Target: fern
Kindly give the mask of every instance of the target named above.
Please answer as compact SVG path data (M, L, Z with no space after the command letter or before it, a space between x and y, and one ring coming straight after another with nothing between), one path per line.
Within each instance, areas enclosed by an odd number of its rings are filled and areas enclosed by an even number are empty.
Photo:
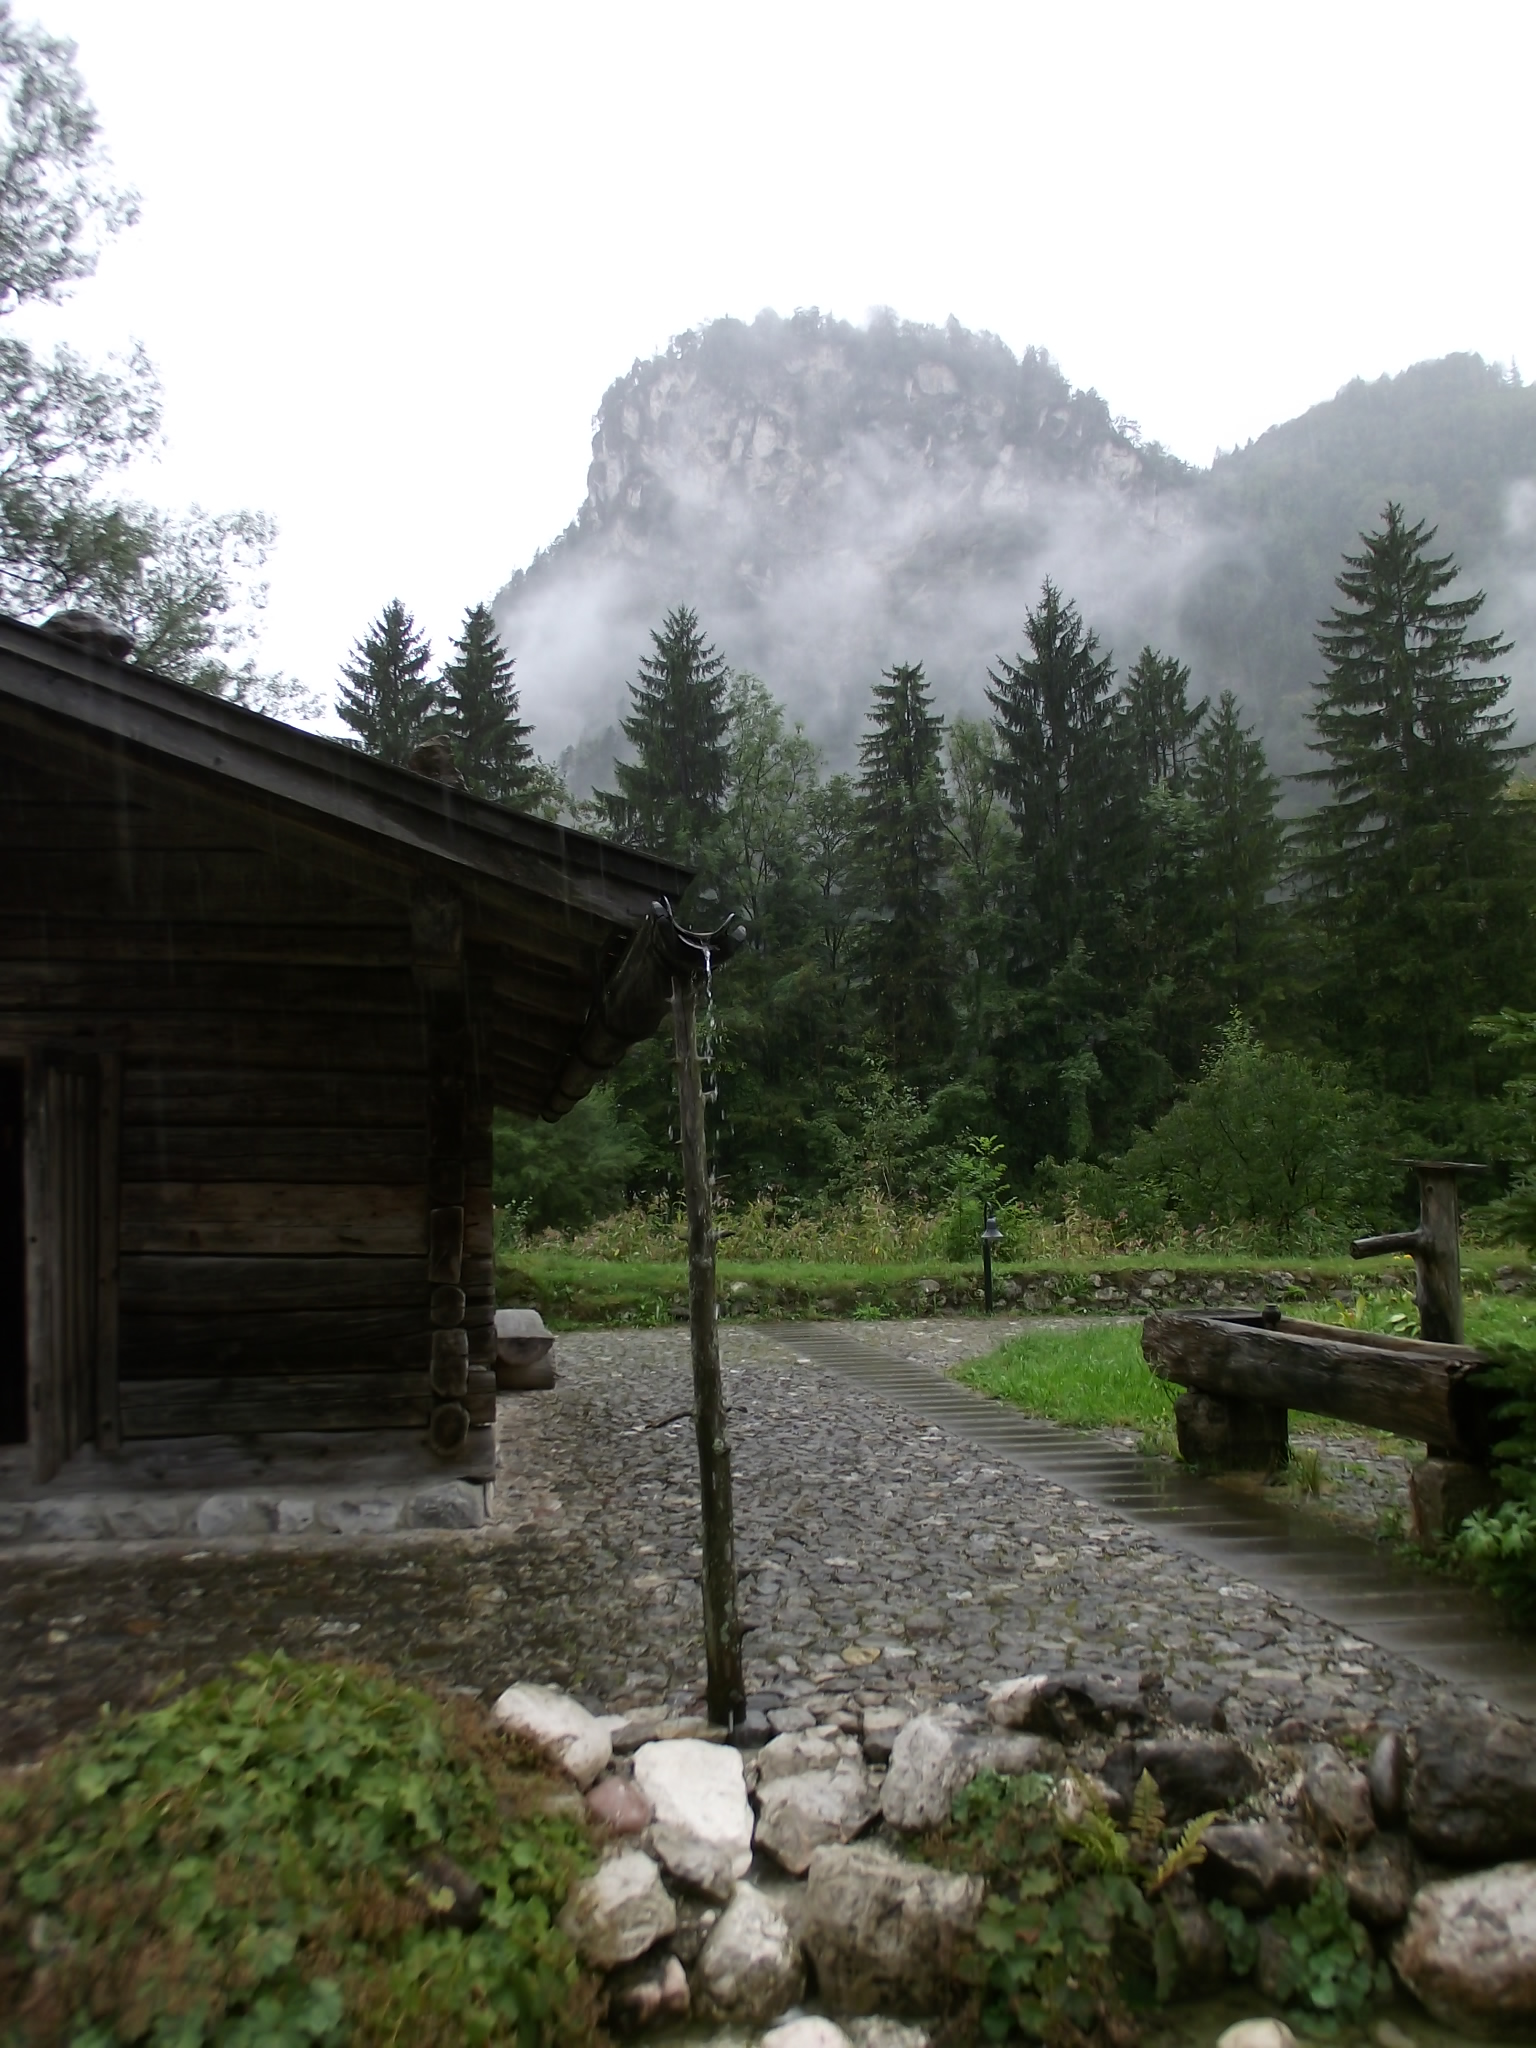
M1166 1824L1166 1810L1155 1781L1147 1770L1143 1770L1133 1797L1129 1829L1132 1847L1138 1861L1149 1862L1156 1856Z
M1153 1896L1175 1877L1204 1861L1206 1853L1203 1841L1204 1833L1219 1817L1217 1811L1210 1811L1190 1821L1186 1826L1177 1844L1160 1862L1145 1886L1148 1896Z

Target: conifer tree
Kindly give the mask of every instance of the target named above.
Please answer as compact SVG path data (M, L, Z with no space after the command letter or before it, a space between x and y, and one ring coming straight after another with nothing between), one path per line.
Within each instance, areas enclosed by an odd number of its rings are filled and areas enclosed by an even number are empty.
M1135 785L1115 714L1113 665L1073 604L1047 578L1039 604L1025 619L1029 651L988 671L999 753L997 777L1019 835L1021 902L1016 931L1020 968L1049 970L1065 962L1077 938L1091 945L1101 936L1115 896L1134 880Z
M1513 767L1527 749L1512 745L1507 676L1492 671L1511 643L1472 630L1485 596L1442 597L1458 575L1453 557L1429 552L1436 533L1388 502L1380 529L1365 535L1335 582L1342 598L1316 635L1327 673L1315 692L1313 750L1326 760L1306 778L1326 788L1327 801L1299 835L1301 876L1323 948L1323 1018L1343 1051L1370 1062L1385 1085L1403 1094L1429 1095L1470 1070L1469 1018L1528 1000L1531 970L1531 860L1523 807L1504 800Z
M1146 645L1127 675L1121 704L1129 742L1146 787L1167 787L1178 793L1185 785L1196 736L1210 704L1207 697L1192 707L1187 696L1191 670L1174 656L1166 656Z
M614 762L616 791L595 791L593 802L608 831L625 842L686 862L696 862L709 830L721 813L728 781L728 669L724 658L704 640L694 611L679 606L667 614L660 631L651 632L654 651L640 661L638 680L630 685L632 712L621 721L623 732L637 752L633 763Z
M944 721L931 710L922 665L895 665L874 687L868 732L860 744L858 846L867 904L873 915L863 934L863 951L875 1027L900 1071L908 1071L945 1050L953 1034L943 889L949 807L942 762Z
M454 642L455 657L443 667L439 686L444 728L453 746L458 766L471 793L513 807L542 789L539 767L528 737L532 728L520 720L513 660L505 654L490 608L478 603L466 611L463 632Z
M1234 693L1223 691L1215 713L1196 739L1188 786L1198 810L1199 868L1202 924L1206 931L1207 970L1224 1016L1235 1006L1250 1017L1261 1016L1264 992L1275 971L1283 911L1273 898L1282 870L1286 832L1276 813L1280 784L1270 770L1262 743L1242 721Z
M349 663L343 667L337 706L338 716L357 734L357 742L366 752L395 765L403 765L430 728L437 699L436 685L429 679L431 648L398 598L390 601L363 639L354 646Z

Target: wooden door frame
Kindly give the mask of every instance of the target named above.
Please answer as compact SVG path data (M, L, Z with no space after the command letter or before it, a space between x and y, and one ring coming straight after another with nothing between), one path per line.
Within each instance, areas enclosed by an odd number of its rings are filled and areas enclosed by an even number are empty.
M23 1073L23 1172L27 1438L34 1478L45 1481L87 1441L108 1452L120 1448L118 1361L119 1305L119 1199L122 1056L119 1046L96 1038L60 1039L44 1018L0 1018L0 1059L21 1064ZM53 1251L36 1229L41 1205L49 1199L36 1142L47 1070L62 1059L87 1064L94 1084L92 1147L95 1187L89 1191L94 1250L88 1386L89 1411L78 1441L61 1444L55 1460L37 1425L43 1399L56 1395L51 1377L63 1368L47 1318L60 1279Z

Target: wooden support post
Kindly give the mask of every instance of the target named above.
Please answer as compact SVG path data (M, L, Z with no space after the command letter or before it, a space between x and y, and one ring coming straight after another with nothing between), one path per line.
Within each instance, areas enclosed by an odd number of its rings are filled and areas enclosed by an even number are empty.
M1458 1175L1488 1170L1471 1162L1413 1161L1420 1192L1420 1223L1415 1231L1389 1233L1354 1240L1350 1256L1358 1258L1404 1253L1412 1254L1416 1267L1416 1301L1423 1340L1458 1345L1465 1341L1460 1272Z
M702 1588L707 1672L707 1706L711 1721L731 1729L745 1714L740 1627L737 1614L731 1465L721 1379L716 1299L715 1238L706 1146L704 1098L697 1045L696 983L680 977L673 982L672 1005L678 1084L680 1136L688 1223L690 1331L694 1390L694 1419L700 1469L703 1555Z

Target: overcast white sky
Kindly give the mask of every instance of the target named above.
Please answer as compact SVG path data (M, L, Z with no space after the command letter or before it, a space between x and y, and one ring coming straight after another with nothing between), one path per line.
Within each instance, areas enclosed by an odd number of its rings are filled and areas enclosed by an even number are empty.
M16 13L73 38L121 177L142 192L144 214L55 322L93 356L139 337L163 375L169 447L142 489L166 503L262 507L281 524L262 659L327 692L351 642L390 596L401 596L437 641L570 519L583 493L593 412L608 382L677 332L715 316L812 305L856 320L875 304L1049 348L1069 377L1196 462L1332 394L1341 383L1459 348L1536 370L1529 136L1536 11L1530 0L1331 0L1331 4L929 0L710 0L710 4L457 0L16 0Z

